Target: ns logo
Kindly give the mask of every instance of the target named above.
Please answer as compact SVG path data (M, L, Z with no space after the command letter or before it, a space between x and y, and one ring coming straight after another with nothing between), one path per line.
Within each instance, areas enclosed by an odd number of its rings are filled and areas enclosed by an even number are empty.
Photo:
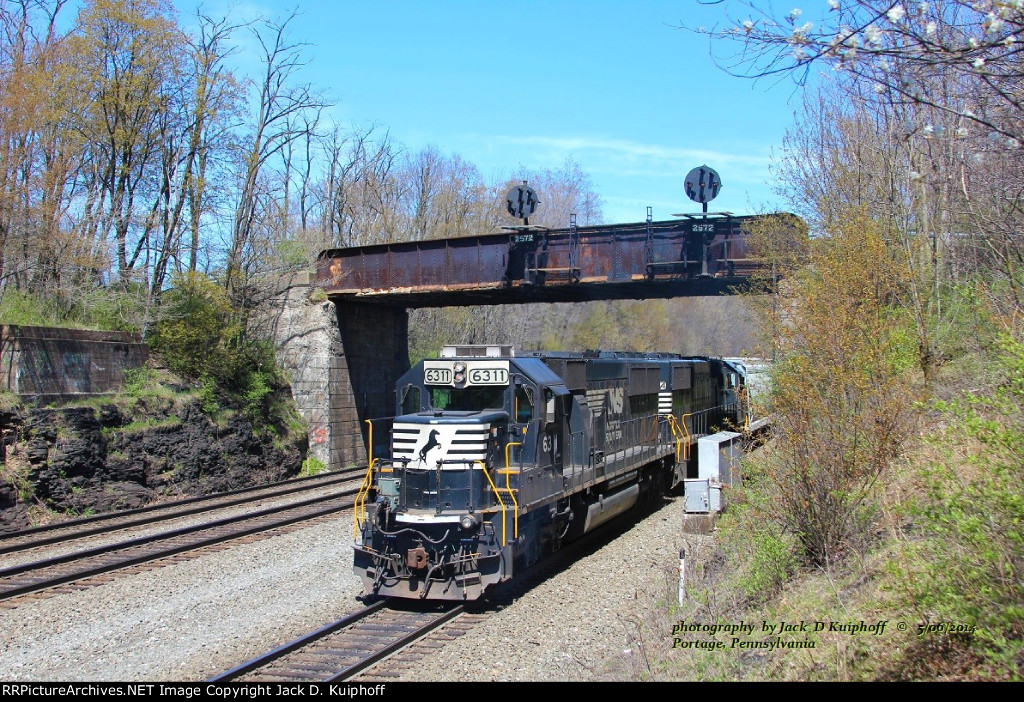
M419 462L419 468L435 467L437 462L443 458L446 452L444 444L450 443L450 438L437 429L431 429L422 444L417 447L415 455Z

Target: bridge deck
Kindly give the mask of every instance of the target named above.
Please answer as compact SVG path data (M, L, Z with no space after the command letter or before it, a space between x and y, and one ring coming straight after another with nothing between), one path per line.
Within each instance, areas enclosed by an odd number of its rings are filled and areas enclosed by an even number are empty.
M727 294L749 282L749 276L761 267L761 261L749 257L747 244L749 225L759 217L717 214L669 221L564 229L512 228L507 232L452 239L407 242L328 250L322 253L317 263L317 281L335 301L348 299L407 307L547 302ZM782 219L778 226L789 226Z

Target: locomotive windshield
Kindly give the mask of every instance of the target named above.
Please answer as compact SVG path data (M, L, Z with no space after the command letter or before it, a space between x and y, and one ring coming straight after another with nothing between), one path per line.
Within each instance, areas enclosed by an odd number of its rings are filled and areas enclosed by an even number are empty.
M471 411L480 411L488 409L499 409L504 407L504 387L495 386L491 387L470 387L462 389L450 388L430 388L431 407L436 410Z

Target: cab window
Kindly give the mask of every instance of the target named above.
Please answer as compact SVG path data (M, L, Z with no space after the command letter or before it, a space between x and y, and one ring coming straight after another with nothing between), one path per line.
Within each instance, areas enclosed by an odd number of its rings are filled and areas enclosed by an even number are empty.
M481 411L487 409L499 409L505 406L504 386L492 386L490 387L473 387L461 389L453 388L431 388L431 407L436 410L465 411Z
M421 390L418 386L408 385L404 388L402 404L402 414L412 414L421 411Z
M519 386L516 388L515 401L515 421L518 423L527 423L533 419L533 404L532 389L525 386Z

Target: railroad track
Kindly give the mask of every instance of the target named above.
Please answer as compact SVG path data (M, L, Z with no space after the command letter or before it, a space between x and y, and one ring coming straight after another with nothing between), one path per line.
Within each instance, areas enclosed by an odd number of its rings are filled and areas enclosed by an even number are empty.
M296 479L209 495L177 500L135 509L113 512L0 534L0 555L15 553L55 544L66 544L79 539L157 523L211 511L336 485L362 478L367 469L357 468L337 472Z
M210 682L236 681L241 682L289 681L334 682L348 680L396 652L420 641L446 624L466 615L465 606L448 604L430 608L398 606L379 601L357 612L241 665L214 678Z
M356 613L332 623L211 679L210 682L238 681L242 682L297 681L337 682L350 680L369 683L393 681L416 669L419 662L484 621L495 612L512 605L527 591L629 529L633 519L587 535L567 545L551 556L519 574L516 578L489 591L483 600L459 605L434 603L439 609L424 612L422 603L379 601Z
M62 554L53 557L0 569L0 607L16 606L24 596L44 596L70 588L79 589L108 582L111 573L170 558L179 559L193 557L202 550L219 547L226 542L242 539L262 538L311 520L332 516L351 507L359 486L354 485L309 499L227 517L221 519Z

